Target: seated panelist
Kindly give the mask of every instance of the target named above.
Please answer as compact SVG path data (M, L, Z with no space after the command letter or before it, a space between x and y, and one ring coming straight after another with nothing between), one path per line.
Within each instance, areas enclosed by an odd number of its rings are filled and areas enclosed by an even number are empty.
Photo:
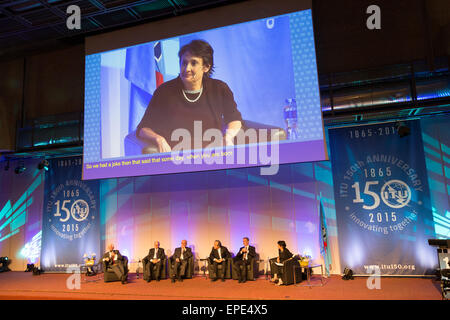
M125 263L123 256L120 254L119 250L115 250L113 244L109 244L107 248L108 251L104 254L102 258L102 262L104 263L105 269L106 271L106 268L111 268L123 284L127 284L127 275Z
M249 238L244 236L243 241L244 246L240 248L239 252L233 260L233 266L238 276L239 283L245 283L247 279L247 267L251 262L252 259L256 257L255 247L249 245Z
M215 274L214 278L211 278L211 281L216 281L218 276L218 266L221 265L225 268L227 267L227 259L231 257L231 256L228 250L225 246L222 246L221 242L218 240L216 240L212 249L210 253L209 259L211 264L212 264L212 269L214 276ZM224 278L226 273L224 269L221 277L221 281L224 282L225 280Z
M159 241L154 241L154 248L150 249L148 254L143 260L143 279L149 283L153 277L158 281L160 280L161 267L165 257L164 249L160 247Z
M270 267L271 267L271 271L274 276L274 277L271 281L277 284L282 286L283 282L280 276L283 269L282 266L285 261L288 260L293 257L293 255L286 247L286 242L282 240L281 240L277 242L278 248L278 256L275 262L275 260L271 260Z
M181 247L176 248L172 257L173 271L172 278L172 282L175 282L175 277L179 281L183 281L183 276L185 276L188 263L188 261L193 255L191 249L192 248L187 247L187 241L182 239L181 243Z

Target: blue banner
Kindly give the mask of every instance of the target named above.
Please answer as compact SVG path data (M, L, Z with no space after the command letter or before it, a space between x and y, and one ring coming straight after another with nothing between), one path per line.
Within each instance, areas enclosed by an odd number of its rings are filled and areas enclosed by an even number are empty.
M83 263L83 256L95 254L98 260L100 254L99 205L99 181L81 181L82 157L69 157L71 158L54 159L49 161L49 169L46 173L42 231L41 268L46 271L65 271L69 267L78 266Z
M345 267L352 269L354 273L366 275L378 270L380 275L418 275L433 274L436 266L436 251L428 245L427 240L435 237L421 131L419 120L402 122L401 131L396 122L391 122L373 125L338 128L329 130L330 146L336 208L336 215L341 266L342 271Z

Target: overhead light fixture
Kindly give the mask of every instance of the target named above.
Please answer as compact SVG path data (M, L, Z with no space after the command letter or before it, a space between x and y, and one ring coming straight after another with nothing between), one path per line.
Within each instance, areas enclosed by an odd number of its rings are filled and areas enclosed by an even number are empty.
M27 168L23 165L25 164L20 164L19 166L15 168L15 173L18 174L23 173Z
M406 126L405 122L401 121L403 122L397 122L396 125L397 131L400 138L406 137L406 136L410 135L411 129L407 126Z
M49 162L45 159L41 161L38 165L38 169L40 170L45 169L47 172L49 169Z

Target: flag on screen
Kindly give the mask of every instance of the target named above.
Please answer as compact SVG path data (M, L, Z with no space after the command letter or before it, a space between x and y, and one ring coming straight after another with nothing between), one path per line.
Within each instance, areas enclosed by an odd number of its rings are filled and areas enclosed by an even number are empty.
M158 87L164 82L164 78L163 74L164 66L163 64L164 62L162 58L162 46L161 41L156 41L154 44L154 49L155 69L156 83L156 87Z
M129 128L129 133L135 130L142 118L155 90L163 83L177 77L179 73L178 53L180 44L178 39L168 39L170 40L158 41L127 48L126 54L125 73L125 78L130 81Z
M154 43L144 44L145 45L134 46L126 49L125 77L130 83L129 121L129 133L134 131L141 120L150 101L153 93L156 87L154 53Z
M320 243L321 253L324 261L325 267L325 272L328 277L330 275L331 263L331 254L328 245L328 236L326 220L324 209L322 201L322 195L320 194L319 206L320 226Z

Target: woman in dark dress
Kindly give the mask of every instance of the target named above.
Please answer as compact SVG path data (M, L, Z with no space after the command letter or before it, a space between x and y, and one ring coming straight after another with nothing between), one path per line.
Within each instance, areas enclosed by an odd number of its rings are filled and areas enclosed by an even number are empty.
M209 43L202 40L194 40L188 44L182 47L179 52L180 64L180 73L179 77L164 83L157 88L136 131L137 136L143 139L151 141L157 145L159 153L171 152L177 142L172 140L172 136L177 129L187 130L191 137L201 141L194 141L194 150L196 145L202 148L210 146L211 142L202 141L203 133L210 129L215 129L221 132L224 128L223 141L213 141L220 146L232 146L234 138L242 126L242 118L231 90L225 82L211 78L214 66L213 59L213 50ZM194 122L201 123L201 137L195 137Z
M270 281L275 283L278 285L282 285L283 283L282 279L278 276L281 274L283 267L277 264L281 264L285 261L291 258L292 258L293 254L286 248L286 242L282 240L281 240L277 242L278 246L278 251L279 253L276 262L274 258L271 262L271 269L273 277Z

